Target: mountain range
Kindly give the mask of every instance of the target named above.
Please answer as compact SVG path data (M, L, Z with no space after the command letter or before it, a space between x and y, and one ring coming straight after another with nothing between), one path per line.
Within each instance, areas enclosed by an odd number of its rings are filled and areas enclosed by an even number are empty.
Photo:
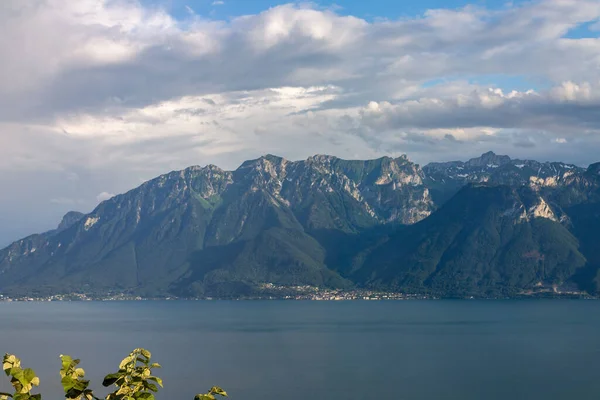
M600 245L600 163L585 168L563 163L516 160L489 152L466 162L431 163L422 168L404 156L364 161L350 161L320 154L298 162L271 155L247 161L234 171L225 171L213 165L197 166L159 176L126 193L104 201L90 213L69 212L55 230L23 238L0 251L0 293L42 295L75 292L97 293L126 292L143 296L230 297L254 295L265 282L283 286L305 285L335 288L368 288L431 294L444 297L465 297L514 296L544 288L599 293Z

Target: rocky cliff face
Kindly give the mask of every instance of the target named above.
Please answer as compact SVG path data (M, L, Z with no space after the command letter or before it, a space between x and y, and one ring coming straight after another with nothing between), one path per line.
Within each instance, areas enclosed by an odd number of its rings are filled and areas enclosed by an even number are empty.
M250 283L263 281L281 283L346 285L345 281L327 268L323 248L309 233L314 231L329 230L352 232L387 223L413 223L427 217L435 209L423 181L424 173L405 157L363 161L347 161L328 156L316 156L304 161L293 162L274 156L266 156L242 164L236 171L224 171L215 166L193 167L160 176L129 192L101 203L94 211L86 215L71 213L64 218L58 230L30 237L14 243L0 253L0 287L19 285L42 287L59 285L66 289L97 288L142 288L150 291L167 290L175 282L178 289L189 291L188 279L201 291L208 280L214 285L232 281ZM215 248L229 248L227 263L213 255Z
M414 223L427 217L435 207L424 184L424 174L418 165L411 162L405 157L394 159L386 157L377 160L363 161L349 161L330 156L318 155L305 161L293 162L274 156L268 156L244 163L236 172L236 182L247 181L248 189L253 190L264 188L278 201L295 211L307 228L336 228L348 230L390 222L409 224Z

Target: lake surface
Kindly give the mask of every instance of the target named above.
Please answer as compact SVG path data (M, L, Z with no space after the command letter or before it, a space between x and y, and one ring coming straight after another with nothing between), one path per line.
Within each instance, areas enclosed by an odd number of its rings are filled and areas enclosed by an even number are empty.
M600 301L421 301L377 302L290 302L277 301L217 302L136 302L0 303L0 352L12 352L22 358L24 366L34 368L42 380L41 390L46 400L62 398L58 375L60 353L80 357L97 394L107 394L100 384L105 373L116 371L119 361L135 347L144 347L153 351L153 359L164 365L158 375L164 378L165 387L157 399L192 399L195 394L216 385L224 386L232 400L253 400L448 399L597 399L600 395ZM10 387L7 379L1 376L0 391Z

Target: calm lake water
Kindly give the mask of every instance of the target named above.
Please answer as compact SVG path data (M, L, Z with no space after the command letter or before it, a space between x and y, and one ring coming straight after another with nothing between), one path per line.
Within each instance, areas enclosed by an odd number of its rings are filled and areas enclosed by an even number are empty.
M134 347L145 347L153 351L153 358L164 366L159 375L164 378L165 388L159 395L159 400L192 399L195 394L213 385L222 385L229 393L232 400L259 400L442 399L596 399L600 397L600 301L421 301L391 302L170 302L0 303L0 351L15 353L22 358L25 367L33 367L42 379L41 390L46 400L62 398L58 375L60 353L80 357L98 395L108 392L100 386L104 374L115 371L120 360ZM9 387L8 381L0 376L0 391Z

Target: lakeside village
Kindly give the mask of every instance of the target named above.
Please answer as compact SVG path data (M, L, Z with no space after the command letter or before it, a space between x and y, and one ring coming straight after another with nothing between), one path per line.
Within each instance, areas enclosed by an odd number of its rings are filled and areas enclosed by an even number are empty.
M332 289L309 286L282 286L269 283L257 287L254 294L241 296L204 297L178 297L169 295L153 297L145 297L130 293L116 292L108 292L104 294L88 293L55 294L44 296L25 295L21 296L11 296L0 293L0 302L54 302L85 301L149 301L158 300L163 301L186 300L292 300L319 301L335 301L368 300L380 301L393 300L431 300L441 298L435 295L400 292L390 292L365 289ZM568 288L546 287L538 286L533 290L523 291L510 297L491 297L485 299L536 298L560 298L583 299L597 299L589 294ZM475 299L471 296L456 297L456 298Z
M160 300L164 301L185 300L297 300L320 301L375 300L399 300L422 299L431 299L436 298L429 295L388 292L360 289L329 289L310 286L280 286L268 283L260 285L255 295L232 297L203 297L191 298L170 296L156 297L143 297L135 294L111 292L104 294L74 293L64 294L56 294L45 296L11 296L0 294L0 302L42 302L75 301L145 301Z

